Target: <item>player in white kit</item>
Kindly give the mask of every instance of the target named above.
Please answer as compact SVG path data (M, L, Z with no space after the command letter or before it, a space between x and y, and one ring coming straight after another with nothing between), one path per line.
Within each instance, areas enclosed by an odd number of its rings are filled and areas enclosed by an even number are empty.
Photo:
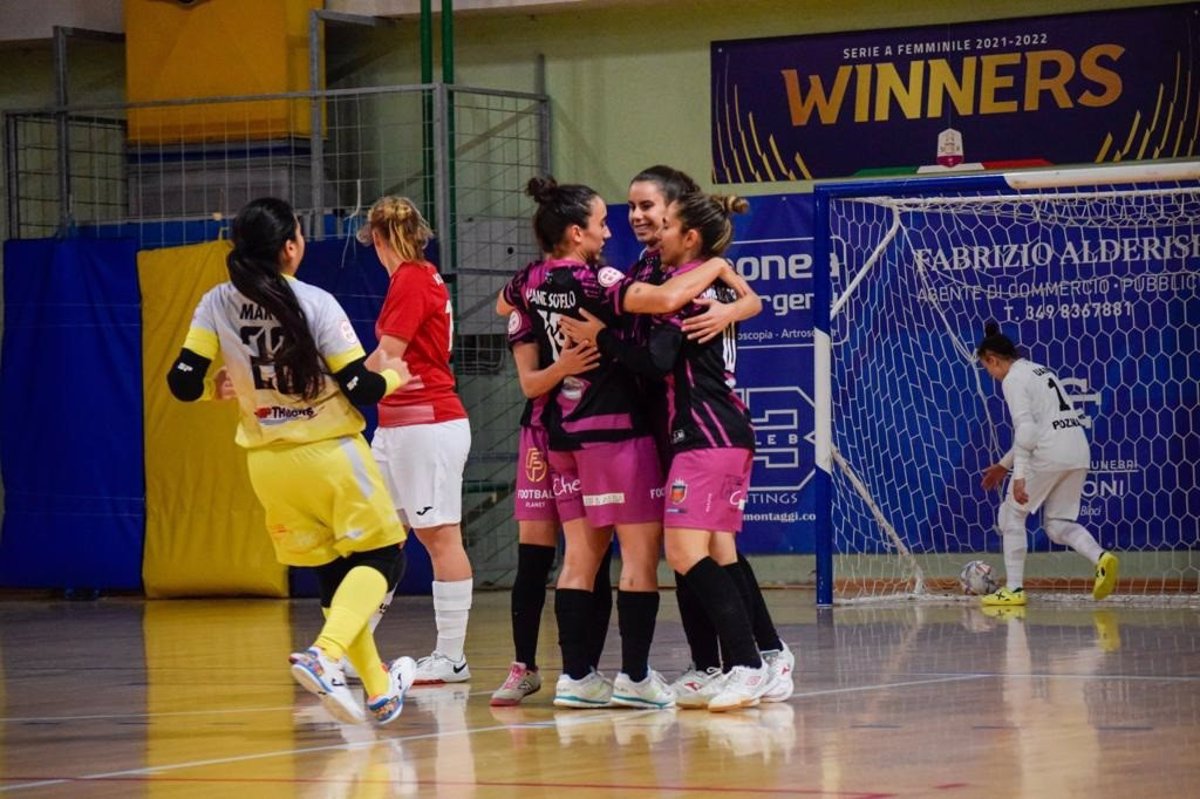
M1112 592L1118 579L1118 559L1112 553L1104 551L1088 530L1078 523L1081 493L1090 463L1090 448L1079 415L1054 372L1021 356L1014 343L1000 332L998 323L989 322L976 353L984 369L1002 384L1002 392L1012 420L1014 439L1011 450L997 463L985 469L981 485L988 490L999 486L1011 470L1013 476L999 512L998 526L1002 535L1007 585L981 598L984 606L1018 606L1027 604L1022 580L1027 549L1026 519L1030 513L1043 510L1043 526L1050 540L1070 547L1095 564L1094 599L1101 600Z

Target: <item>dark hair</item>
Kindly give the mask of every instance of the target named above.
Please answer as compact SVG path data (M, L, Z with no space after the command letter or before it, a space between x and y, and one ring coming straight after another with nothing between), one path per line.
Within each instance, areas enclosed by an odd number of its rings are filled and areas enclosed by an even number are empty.
M1001 333L999 323L990 320L985 326L985 336L978 346L976 352L977 357L981 358L986 354L993 354L1003 358L1015 360L1022 357L1017 347L1011 339Z
M299 302L280 271L279 256L286 242L295 240L298 223L293 209L286 201L275 198L261 198L252 201L242 208L232 224L233 249L226 259L231 281L239 292L265 310L280 324L282 331L280 346L272 353L261 353L275 368L276 389L285 394L298 395L310 401L318 396L323 385L321 358Z
M544 252L553 252L562 241L569 226L576 225L586 228L591 210L591 202L599 195L588 186L576 184L558 184L552 176L530 178L525 191L539 206L533 217L533 225L539 244Z
M634 177L630 183L647 182L655 183L663 194L666 204L673 203L686 193L700 191L698 184L688 175L681 171L665 165L656 165L643 170Z
M749 207L748 202L743 198L733 195L709 195L699 191L684 193L675 203L676 213L684 230L695 230L699 232L701 240L701 255L707 258L721 255L731 243L733 234L731 215L745 213Z

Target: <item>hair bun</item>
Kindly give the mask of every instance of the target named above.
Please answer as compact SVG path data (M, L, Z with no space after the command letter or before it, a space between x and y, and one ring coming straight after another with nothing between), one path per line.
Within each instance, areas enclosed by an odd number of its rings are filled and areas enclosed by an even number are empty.
M540 204L543 204L553 199L554 194L558 188L556 180L551 176L548 175L544 177L536 176L528 181L526 189L527 194Z
M749 208L748 202L745 198L735 195L714 195L711 196L713 200L725 215L742 214L746 213Z
M988 321L985 326L985 336L994 336L1000 334L1000 327L997 321Z

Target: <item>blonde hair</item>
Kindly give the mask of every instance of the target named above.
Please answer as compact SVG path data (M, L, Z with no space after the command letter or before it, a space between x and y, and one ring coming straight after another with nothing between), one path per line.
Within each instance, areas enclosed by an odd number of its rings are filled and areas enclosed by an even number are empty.
M372 233L378 233L381 238L404 262L423 260L426 245L434 236L432 230L414 203L406 197L384 196L373 204L367 214L366 223L358 230L357 237L361 243L369 245L373 243Z

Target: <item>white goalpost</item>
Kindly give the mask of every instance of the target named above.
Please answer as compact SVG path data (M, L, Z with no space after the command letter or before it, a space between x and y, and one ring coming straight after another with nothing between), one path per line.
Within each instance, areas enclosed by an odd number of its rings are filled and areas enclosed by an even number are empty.
M1121 597L1200 598L1200 215L1200 162L1091 169L831 184L817 186L814 312L818 601L960 595L956 578L963 563L981 557L1002 572L1001 538L994 530L1000 494L979 488L980 473L1011 446L1012 432L998 384L977 366L974 351L991 319L1034 360L1054 367L1090 438L1092 463L1080 518L1104 547L1122 554ZM1082 592L1092 579L1086 560L1052 545L1032 522L1026 586Z

